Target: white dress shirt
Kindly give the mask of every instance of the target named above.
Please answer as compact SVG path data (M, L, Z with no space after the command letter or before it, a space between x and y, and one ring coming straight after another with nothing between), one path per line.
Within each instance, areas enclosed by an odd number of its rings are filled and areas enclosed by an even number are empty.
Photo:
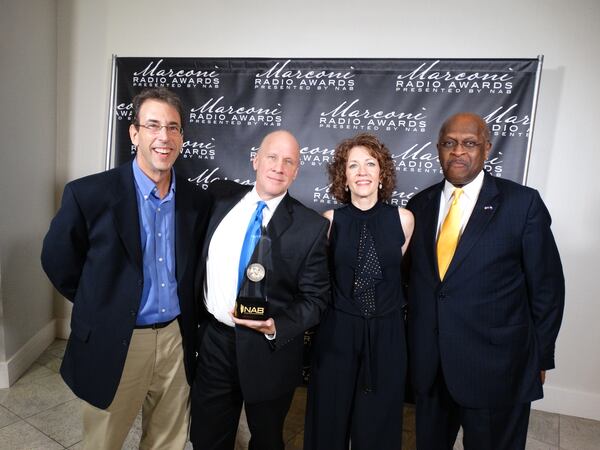
M460 233L462 234L474 209L476 203L484 180L484 174L483 170L470 182L462 187L463 193L459 198L459 203L461 210L461 228ZM440 204L437 231L437 236L439 236L440 229L452 203L452 195L455 188L451 183L446 180L440 198Z
M234 324L229 314L234 308L237 295L239 260L245 236L250 220L256 209L258 202L262 200L254 187L230 210L217 227L210 241L206 264L206 274L204 286L204 295L206 308L216 319L225 324L233 327ZM267 226L276 209L286 193L265 202L266 206L263 210L263 227Z

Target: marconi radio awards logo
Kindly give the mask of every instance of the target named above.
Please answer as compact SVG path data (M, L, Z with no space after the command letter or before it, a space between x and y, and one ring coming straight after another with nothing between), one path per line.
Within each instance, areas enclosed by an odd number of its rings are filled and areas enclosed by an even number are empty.
M439 160L436 144L430 141L423 143L417 143L404 150L399 153L392 153L392 158L397 172L423 174L424 176L433 175L442 175L443 173ZM500 151L496 154L490 154L490 158L484 162L484 170L495 176L501 177L503 172L503 156ZM411 197L399 196L399 199L407 201ZM404 206L405 202L400 204Z
M440 61L436 60L432 62L424 62L409 73L396 76L395 87L396 92L411 93L435 93L458 94L496 94L501 95L512 94L514 74L512 67L507 69L507 73L487 72L437 71L436 67Z
M234 175L230 175L228 176L223 173L220 166L212 168L207 168L203 169L200 173L191 176L187 178L187 181L195 184L203 189L207 189L210 184L215 181L220 180L231 180L244 185L253 185L255 181L245 178L237 177Z
M133 118L133 105L130 101L129 103L121 103L115 106L115 118L119 121L124 120L130 122Z
M182 158L192 160L214 160L217 152L216 143L215 138L211 137L206 140L201 142L189 140L185 141L180 152Z
M205 142L200 142L193 140L185 140L180 151L180 156L182 159L197 160L214 160L217 153L216 142L214 138L208 138ZM130 143L130 154L135 155L136 153L136 146Z
M293 69L289 67L291 60L286 60L284 63L277 62L266 71L256 74L254 81L254 89L279 90L315 91L353 91L355 86L353 69L351 66L349 71L307 70Z
M319 147L321 146L312 147L307 146L300 148L300 164L302 165L321 166L326 165L332 162L334 158L335 148Z
M328 185L323 185L315 186L313 190L313 203L317 204L326 205L338 205L339 203L335 198L331 192L330 193L331 184L326 184Z
M197 70L193 69L167 68L162 68L163 58L156 61L151 61L141 70L135 71L130 79L134 87L148 88L153 87L180 88L218 88L220 84L219 74L216 70L207 69Z
M405 132L412 133L425 133L427 130L427 121L426 108L422 107L419 111L397 111L392 109L386 110L373 110L362 107L359 100L361 99L357 98L351 101L346 99L333 108L327 111L322 111L319 116L319 128L327 128L345 130L351 130L356 132L379 131Z
M530 115L521 113L518 109L519 105L516 103L509 106L500 106L488 114L483 117L488 124L492 137L528 138L530 133L531 125Z
M254 105L230 104L223 95L217 98L212 97L203 104L197 107L191 107L189 117L189 123L209 125L244 126L258 126L277 127L281 126L282 120L282 113L281 104L265 105L258 106Z

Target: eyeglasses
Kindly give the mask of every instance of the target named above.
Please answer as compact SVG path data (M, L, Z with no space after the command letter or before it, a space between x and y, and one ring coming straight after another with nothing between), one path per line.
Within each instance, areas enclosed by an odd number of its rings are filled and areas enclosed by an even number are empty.
M183 135L183 128L178 125L159 125L158 123L140 124L138 123L134 126L146 128L150 133L154 134L158 134L164 127L169 135Z
M469 140L464 141L460 142L453 140L446 140L438 143L438 146L446 150L453 150L459 146L463 147L463 149L468 150L472 150L477 148L481 146L484 142L477 142Z

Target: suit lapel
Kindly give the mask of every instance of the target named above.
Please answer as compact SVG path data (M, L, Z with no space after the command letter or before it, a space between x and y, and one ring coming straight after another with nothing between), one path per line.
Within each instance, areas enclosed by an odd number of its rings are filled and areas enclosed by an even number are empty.
M439 280L439 273L437 267L436 242L437 238L437 229L439 212L441 191L443 190L444 183L443 181L428 193L428 198L426 204L426 209L421 216L424 233L424 243L426 251L425 253L428 260L429 267L435 268L435 274Z
M484 181L480 193L473 211L458 244L454 255L445 277L451 276L454 271L462 262L473 248L497 210L500 203L500 195L495 182L492 176L485 174Z
M269 243L267 244L262 257L268 260L271 254L272 246L272 242L276 240L289 228L292 223L292 216L293 208L288 192L278 206L268 224L266 232L266 236ZM258 245L254 250L253 254L251 258L253 260L257 258L259 249Z
M199 212L192 204L192 198L193 192L189 192L189 187L183 179L177 179L175 195L175 244L176 266L176 273L178 282L183 274L183 269L186 265L189 253L189 247L196 220Z
M292 205L290 199L289 192L282 200L269 222L267 229L267 234L271 240L277 239L292 223Z
M142 267L142 257L140 237L140 230L137 201L131 163L122 165L119 169L119 183L114 187L113 196L116 200L112 207L113 214L117 231L130 259L141 269Z

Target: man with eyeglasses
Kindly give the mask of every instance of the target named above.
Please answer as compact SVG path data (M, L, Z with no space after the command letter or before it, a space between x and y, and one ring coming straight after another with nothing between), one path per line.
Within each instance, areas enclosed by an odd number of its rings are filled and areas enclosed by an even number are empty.
M463 443L466 450L516 450L525 448L531 400L542 398L546 370L554 368L554 347L561 322L564 303L564 279L560 258L550 226L550 216L537 190L486 174L484 164L492 147L488 126L480 116L470 113L459 113L448 118L441 128L437 145L440 163L445 180L428 188L410 200L407 207L415 215L415 228L409 252L408 300L409 304L408 323L412 378L416 393L416 424L417 448L421 450L452 449L459 429L463 427Z
M83 400L84 449L120 449L138 413L142 408L142 433L140 448L165 449L183 449L187 440L190 384L194 377L196 336L198 322L195 300L198 296L196 275L210 203L208 195L175 174L173 167L183 144L182 128L183 110L180 99L166 88L144 90L133 99L134 118L128 133L137 150L134 160L117 168L70 182L65 187L61 206L52 222L45 238L42 253L43 268L58 291L73 303L70 336L61 368L62 377L76 395Z

